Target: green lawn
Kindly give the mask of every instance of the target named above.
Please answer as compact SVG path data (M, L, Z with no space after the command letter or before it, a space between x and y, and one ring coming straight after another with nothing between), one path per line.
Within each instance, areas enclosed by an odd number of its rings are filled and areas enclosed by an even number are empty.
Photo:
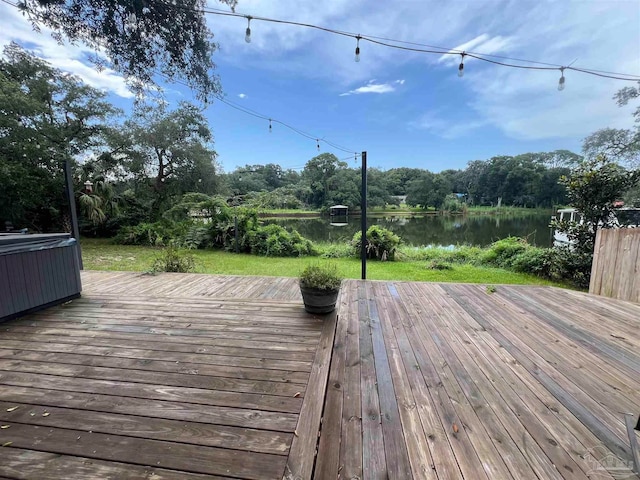
M318 257L294 258L283 258L265 257L216 251L195 250L191 252L196 259L196 271L200 273L296 277L307 264L317 262L334 262L345 278L360 278L361 268L360 260L353 258L323 259ZM393 280L500 284L561 285L530 275L517 273L497 268L481 267L469 265L454 265L451 270L438 271L426 268L427 261L408 261L382 262L368 261L367 266L367 278L374 280ZM150 247L113 245L108 240L96 239L83 239L81 243L85 270L98 270L148 271L160 249Z

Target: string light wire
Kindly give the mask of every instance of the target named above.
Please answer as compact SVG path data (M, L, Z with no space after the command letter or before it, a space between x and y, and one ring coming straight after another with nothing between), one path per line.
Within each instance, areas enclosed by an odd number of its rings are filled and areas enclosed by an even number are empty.
M213 96L218 100L230 107L249 115L269 122L270 130L272 124L278 124L307 139L315 141L318 148L320 141L335 149L350 154L354 153L358 156L360 155L352 149L346 147L328 140L324 137L322 138L295 127L285 122L263 114L249 108L227 99L223 94L214 94ZM190 87L188 83L176 79L170 80L163 74L155 70L155 74L164 78L168 81L172 81L183 86Z
M165 7L200 12L211 15L241 18L246 18L248 22L245 39L250 43L250 20L255 20L278 24L290 25L319 30L324 32L356 39L357 45L356 55L359 60L359 44L361 40L389 48L421 53L444 55L461 55L463 61L465 56L496 65L512 68L547 71L552 70L560 70L563 79L565 70L570 70L599 77L625 81L640 81L640 75L636 75L554 64L536 61L470 51L463 51L453 48L447 48L377 36L357 34L308 23L242 14L234 11L230 12L210 7L199 9L160 1ZM220 94L213 96L223 103L246 114L269 121L269 132L272 128L272 123L276 123L307 139L316 140L318 150L320 141L338 150L351 154L352 150L308 133L282 121L264 115L230 101ZM9 0L0 0L6 4L19 9L19 5ZM173 82L190 87L185 83L174 79ZM510 62L528 63L532 65L523 65ZM493 60L495 58L506 61ZM355 153L356 158L360 155Z
M444 55L459 55L464 52L457 49L440 47L377 36L359 34L308 23L257 16L250 16L252 20L257 20L271 23L291 25L318 30L333 34L352 38L358 41L365 41L390 48L421 53ZM640 75L604 71L586 68L582 68L496 55L477 52L465 51L465 56L489 63L506 67L523 69L544 71L564 69L605 78L626 81L640 81ZM198 11L212 15L246 18L250 15L234 12L230 12L209 7L198 9L162 2L166 7ZM520 65L512 62L528 63L533 65ZM510 61L503 61L493 60L489 57Z
M223 16L255 20L278 24L290 25L318 30L337 35L354 38L359 42L360 40L391 48L421 53L444 55L458 55L464 52L457 49L441 47L378 36L358 34L308 23L265 17L253 16L233 11L229 12L211 7L196 8L170 3L160 0L155 0L166 7L204 13L211 15ZM625 81L640 81L640 75L622 73L554 64L549 63L470 51L465 51L465 56L504 67L533 70L557 70L561 68L599 77ZM532 65L521 65L504 61L493 60L490 58L496 58L513 62L528 63ZM6 4L19 8L19 6L9 0L0 0Z

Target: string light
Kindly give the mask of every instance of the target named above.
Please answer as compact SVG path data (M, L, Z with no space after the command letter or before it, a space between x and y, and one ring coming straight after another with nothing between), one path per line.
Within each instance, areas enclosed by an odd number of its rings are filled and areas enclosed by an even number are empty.
M360 51L359 42L361 37L358 35L356 38L357 42L355 52L355 62L360 62Z
M464 62L465 52L461 53L461 62L458 68L458 77L463 77L464 73Z
M558 83L558 91L560 91L564 90L565 86L565 80L564 73L565 67L561 67L560 69L561 73L561 76Z
M467 51L463 52L454 48L438 47L395 39L357 34L312 24L265 17L258 17L252 16L251 19L268 22L314 29L337 35L354 38L358 41L361 40L391 48L415 52L442 55L459 55L463 53L467 56L490 63L502 66L514 68L536 70L557 70L563 66L560 65L518 58ZM573 67L565 67L565 69L611 79L636 82L640 80L640 75L636 75ZM247 17L247 15L208 7L198 10L182 5L167 5L168 7L185 10L201 12L212 15L235 17ZM489 57L523 63L528 63L533 65L525 65L492 60ZM415 45L416 47L404 46L406 45ZM9 0L0 0L5 2Z
M231 101L221 94L212 94L216 99L230 107L251 116L278 124L307 139L316 141L317 148L319 149L319 143L320 141L339 151L351 154L354 150L330 141L325 138L320 139L316 136L295 127L283 121L267 116ZM166 80L182 85L186 87L190 87L189 83L176 79L171 79L161 72L155 70L155 74L162 77ZM200 111L204 112L206 108Z
M233 7L230 12L209 7L196 8L175 3L162 2L164 7L211 15L233 17L243 17L248 19L249 24L251 19L274 23L309 28L356 39L365 41L390 48L421 53L427 53L441 55L455 55L462 54L486 62L507 67L534 70L556 70L561 68L604 78L635 82L640 81L640 75L620 73L593 69L573 67L518 58L469 51L463 52L457 49L429 45L390 38L378 37L370 35L366 36L307 23L284 20L265 17L257 17L235 12ZM524 65L492 60L488 57L523 63L528 63L533 65ZM19 8L18 4L9 0L0 0L0 2ZM250 43L250 28L248 27L246 41ZM415 45L415 47L403 46L405 45Z
M272 119L269 119L269 133L272 133Z
M245 41L247 43L251 43L251 31L250 24L252 17L250 16L248 16L246 17L248 22L246 30Z

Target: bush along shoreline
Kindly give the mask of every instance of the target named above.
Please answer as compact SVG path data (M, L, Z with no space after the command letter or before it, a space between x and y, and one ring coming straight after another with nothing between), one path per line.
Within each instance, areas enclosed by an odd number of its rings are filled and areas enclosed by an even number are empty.
M118 244L160 247L170 247L171 264L180 263L182 253L178 250L212 249L270 257L290 257L359 258L362 245L361 232L356 232L349 243L317 245L297 232L275 224L261 225L256 210L230 207L223 200L199 194L186 194L181 202L165 213L163 220L153 223L144 223L131 227L123 227L113 241ZM459 246L452 249L437 247L412 247L403 245L400 237L389 230L374 224L367 231L366 255L369 260L378 261L425 262L424 268L444 271L452 269L454 265L466 265L497 268L533 275L556 282L567 283L579 288L588 288L590 259L571 249L543 248L530 245L525 238L509 237L496 241L488 247ZM198 212L200 220L192 218L193 212Z

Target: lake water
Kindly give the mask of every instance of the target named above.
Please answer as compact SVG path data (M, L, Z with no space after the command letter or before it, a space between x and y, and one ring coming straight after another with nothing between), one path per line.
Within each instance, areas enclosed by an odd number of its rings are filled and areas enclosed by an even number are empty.
M405 216L384 216L368 217L367 226L379 225L392 231L401 237L406 244L417 245L437 245L446 246L464 244L486 246L497 240L510 236L527 237L529 243L547 248L552 245L552 234L549 224L552 212L520 216L471 215L467 216L444 216L434 215L409 217ZM350 216L346 226L331 226L329 217L313 218L262 219L266 223L273 223L298 230L301 235L314 241L331 242L345 242L351 239L356 231L360 231L360 217Z

